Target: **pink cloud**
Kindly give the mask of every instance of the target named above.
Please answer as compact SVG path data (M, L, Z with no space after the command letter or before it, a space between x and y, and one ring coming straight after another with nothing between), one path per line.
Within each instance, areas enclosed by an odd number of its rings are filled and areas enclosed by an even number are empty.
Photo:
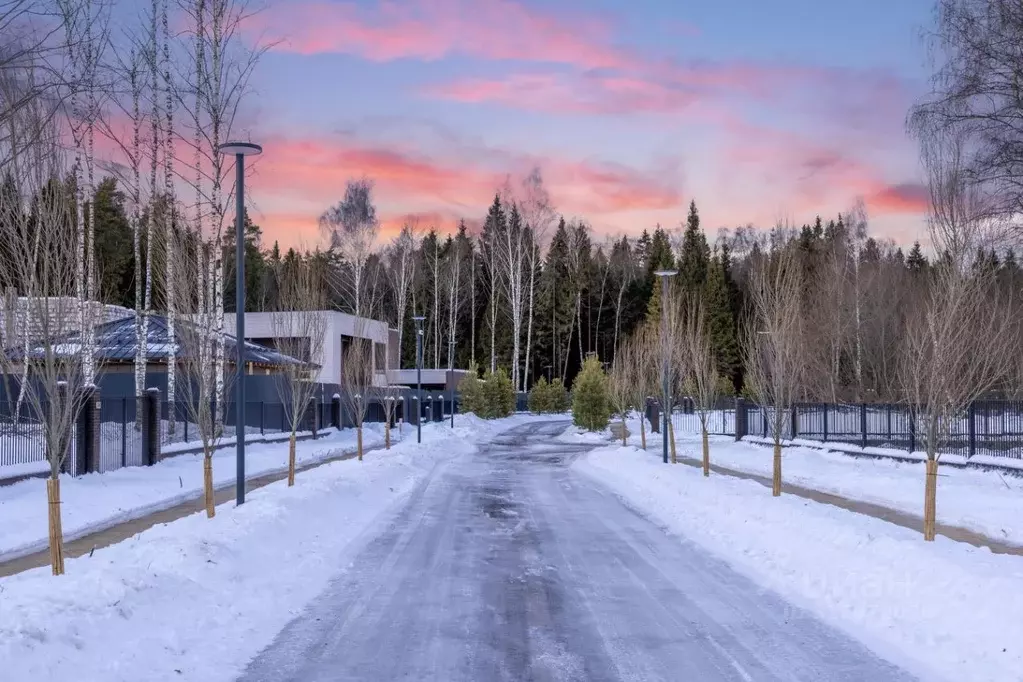
M373 11L348 3L309 2L276 6L249 19L249 29L283 39L278 48L303 54L332 53L354 54L375 61L387 61L403 58L434 60L457 54L476 56L496 60L522 60L576 65L588 68L620 68L628 65L632 58L626 53L606 45L610 37L610 26L584 16L563 17L533 10L511 0L407 0L402 2L384 1Z
M510 178L513 182L539 165L556 206L565 214L608 218L623 212L671 209L681 205L680 189L656 174L617 164L588 160L529 156L496 150L431 157L417 151L365 143L357 140L337 139L325 142L279 137L268 139L252 181L252 196L263 209L268 237L290 241L300 234L307 239L315 238L316 216L338 199L348 178L366 175L375 181L377 199L386 229L396 230L406 212L421 213L421 221L437 221L437 226L450 231L460 218L478 219L497 190Z

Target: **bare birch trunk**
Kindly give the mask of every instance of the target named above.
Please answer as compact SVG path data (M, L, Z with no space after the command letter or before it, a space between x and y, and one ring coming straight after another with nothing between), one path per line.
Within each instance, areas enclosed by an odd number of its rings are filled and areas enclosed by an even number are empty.
M774 443L773 458L772 494L775 497L779 497L782 492L782 447L777 436Z
M389 419L385 421L385 449L389 450L391 446L391 430L390 421Z
M646 438L645 416L641 414L640 421L640 430L642 449L645 451L647 447Z
M938 462L935 458L926 460L925 483L924 522L924 528L923 532L925 541L934 541L936 536L936 497L938 466Z
M61 510L60 485L59 478L47 478L48 513L49 547L52 575L59 576L64 574L63 540Z
M675 437L673 426L673 421L670 417L668 420L668 429L671 454L671 464L677 464L677 455Z
M710 456L708 431L704 425L702 428L702 437L703 475L708 478L710 474Z
M207 452L204 456L204 498L206 514L208 518L214 518L215 514L215 493L213 483L212 456L212 452Z
M624 412L621 418L622 438L622 445L625 446L627 445L627 435L626 418Z
M296 435L293 430L289 439L288 477L288 481L287 485L290 487L294 485L295 479L296 451Z
M525 369L522 384L522 390L526 390L530 378L530 374L532 367L531 362L532 342L532 338L534 319L534 309L535 277L536 265L535 258L531 265L529 288L529 295L527 333L524 362Z
M163 53L165 99L164 160L164 188L167 212L165 224L166 238L165 290L168 346L167 382L168 418L168 433L173 434L175 430L176 414L175 404L176 394L176 298L175 293L176 265L175 240L172 233L176 228L177 206L173 178L174 148L173 108L173 84L170 68L170 37L168 13L168 0L163 0L162 7Z
M357 426L357 444L358 460L361 462L363 459L363 427L361 423Z
M475 353L475 319L476 307L475 303L476 299L476 262L475 255L472 255L472 265L471 272L472 276L471 287L471 322L470 326L471 340L470 345L471 363L471 370L476 372Z

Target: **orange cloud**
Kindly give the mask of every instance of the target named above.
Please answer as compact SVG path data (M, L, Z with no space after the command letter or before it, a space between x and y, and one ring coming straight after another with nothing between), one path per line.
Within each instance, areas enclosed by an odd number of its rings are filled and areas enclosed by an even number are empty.
M317 238L317 216L340 198L347 179L365 175L375 181L375 195L384 233L396 232L406 214L418 214L422 228L435 225L446 232L454 228L460 218L475 220L482 217L495 192L510 179L513 183L535 167L540 167L548 190L558 209L566 214L606 219L618 213L676 208L682 203L679 188L651 173L612 163L560 158L542 158L489 149L465 151L446 156L429 156L419 151L393 148L342 138L319 141L278 137L266 140L263 154L253 173L251 194L261 210L267 238L290 243L302 237L308 241Z

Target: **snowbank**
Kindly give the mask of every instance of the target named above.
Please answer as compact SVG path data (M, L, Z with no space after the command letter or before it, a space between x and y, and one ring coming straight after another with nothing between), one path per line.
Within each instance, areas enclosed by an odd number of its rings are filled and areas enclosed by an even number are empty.
M69 540L173 506L202 494L202 454L190 454L168 458L151 467L129 467L77 477L61 476L62 520L65 539ZM45 480L31 479L0 488L0 561L11 559L45 549L48 537ZM333 429L321 439L297 442L296 457L299 464L323 460L355 447L356 435L353 429L338 432ZM287 470L287 442L246 445L246 477L250 478ZM214 454L213 470L215 487L229 486L235 482L235 451L233 446L224 446ZM367 424L364 430L364 446L368 448L383 444L383 430L381 424ZM409 433L407 425L403 431L407 440Z
M786 482L852 499L875 503L918 516L923 514L924 468L920 462L855 457L803 446L791 446L783 449L783 477ZM941 467L939 471L937 498L937 517L939 522L962 527L1007 542L1023 546L1023 479L993 471ZM745 472L769 475L772 469L772 452L770 448L724 438L711 438L711 462ZM687 437L678 441L680 455L696 458L702 457L698 440Z
M601 482L631 504L671 530L727 561L759 583L843 629L894 662L927 679L987 682L1017 681L1023 666L1023 590L1023 558L990 553L940 536L935 543L923 543L919 533L862 515L788 495L776 500L758 483L718 475L706 480L697 468L665 465L636 448L615 446L597 450L576 462L575 468ZM723 443L715 443L711 456L722 462ZM867 463L856 459L855 468Z
M94 556L67 560L67 575L54 579L45 567L0 580L0 660L4 661L4 679L38 681L80 679L117 681L154 680L233 680L254 655L341 571L359 546L352 541L387 519L386 511L404 498L437 463L475 447L463 437L437 425L424 426L422 447L409 438L387 451L376 451L362 462L341 461L303 472L292 489L282 481L252 492L245 505L221 504L213 521L198 513L146 531L128 541L97 551Z

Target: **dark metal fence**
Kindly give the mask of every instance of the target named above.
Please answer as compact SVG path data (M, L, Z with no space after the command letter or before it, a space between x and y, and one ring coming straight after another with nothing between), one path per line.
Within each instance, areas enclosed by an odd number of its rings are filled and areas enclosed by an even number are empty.
M781 420L783 438L845 443L865 448L874 447L904 450L914 452L924 449L925 443L918 432L912 411L908 406L897 404L848 404L800 403L784 414ZM940 446L940 452L968 457L983 455L1023 459L1023 401L990 400L976 402L951 421L950 435ZM773 410L741 400L726 399L709 415L708 432L718 435L771 437ZM678 434L699 434L700 423L691 405L683 399L672 412L672 425Z
M76 442L72 442L65 470L73 475L95 468L102 472L129 466L141 466L148 463L141 408L144 399L119 397L98 399L98 456L80 472L84 460L74 457ZM12 402L0 402L0 480L47 470L47 459L40 418L26 401L20 407ZM201 441L195 420L196 411L184 402L157 402L158 396L150 404L160 449L164 456L200 448ZM245 404L244 429L247 438L290 432L289 407L278 401L253 401ZM398 403L394 417L415 425L417 420L414 407L418 404L423 421L440 421L449 417L453 408L458 411L459 397L454 395L454 407L449 393L423 391L421 401L411 400L414 391L404 390L396 399ZM303 416L300 431L313 431L321 433L323 429L349 427L353 422L341 402L329 399L314 401ZM237 432L235 402L226 402L222 409L223 429L222 438L233 438ZM383 422L385 417L381 396L372 398L367 411L365 422ZM210 411L216 412L217 405L211 402Z

